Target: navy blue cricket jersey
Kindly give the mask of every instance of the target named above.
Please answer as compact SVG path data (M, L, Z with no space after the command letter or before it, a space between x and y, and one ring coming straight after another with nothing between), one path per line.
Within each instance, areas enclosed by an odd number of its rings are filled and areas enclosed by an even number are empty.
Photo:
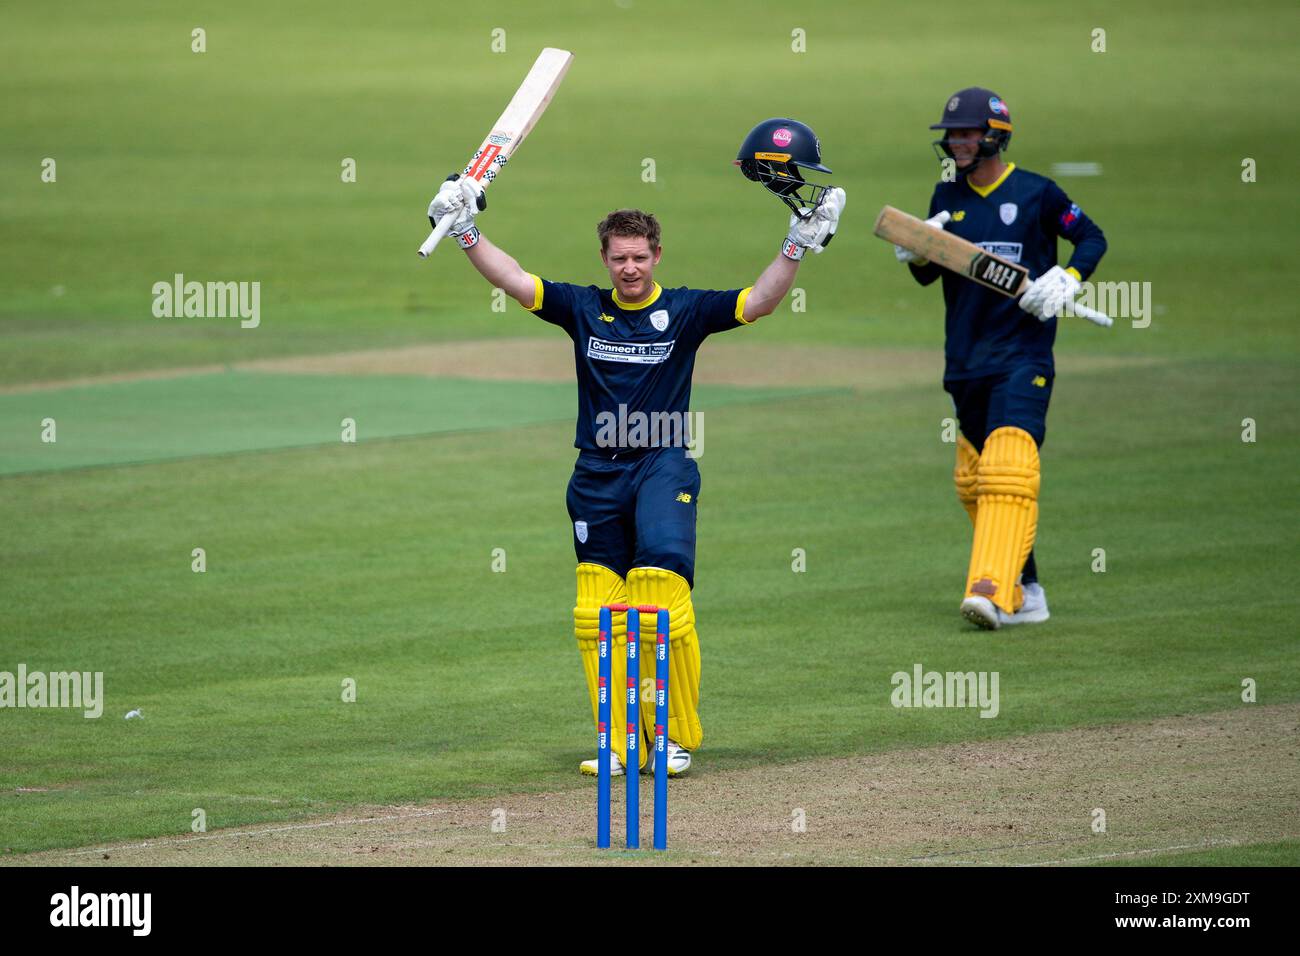
M1001 179L985 188L974 187L965 178L937 184L930 203L929 217L945 209L953 215L945 229L1000 256L1029 267L1031 278L1037 278L1057 264L1057 237L1064 237L1075 246L1068 264L1083 280L1092 275L1107 247L1103 233L1051 179L1019 168L1012 162ZM1026 363L1041 363L1052 370L1052 350L1057 328L1056 317L1044 322L1019 308L1017 301L933 264L911 266L913 274L923 286L942 278L946 309L945 380L977 378L999 374Z
M683 288L663 289L655 282L650 297L639 303L623 303L613 290L546 281L534 276L537 288L532 311L546 321L564 329L573 341L578 388L578 412L575 447L617 454L619 446L597 443L598 415L605 412L618 418L622 404L625 414L679 413L684 416L689 410L692 373L697 349L708 335L749 324L741 318L748 290L706 291Z

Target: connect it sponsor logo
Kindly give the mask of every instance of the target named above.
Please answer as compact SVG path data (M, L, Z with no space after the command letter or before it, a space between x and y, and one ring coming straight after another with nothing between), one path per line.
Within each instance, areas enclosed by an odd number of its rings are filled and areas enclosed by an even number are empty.
M673 349L675 341L656 343L625 343L606 341L593 336L588 341L587 358L597 360L641 364L659 364L667 360Z

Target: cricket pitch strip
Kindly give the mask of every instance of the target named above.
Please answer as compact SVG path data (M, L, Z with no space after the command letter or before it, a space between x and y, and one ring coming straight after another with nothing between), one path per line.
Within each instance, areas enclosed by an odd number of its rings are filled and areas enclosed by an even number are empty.
M944 746L712 772L705 749L691 775L670 783L668 853L595 850L595 782L578 784L574 753L575 786L564 791L407 806L359 808L336 816L81 849L50 851L1 859L7 865L202 866L347 865L1066 865L1131 860L1300 837L1300 772L1296 758L1300 705L1243 705L1235 710ZM1097 832L1098 810L1105 812L1105 832Z

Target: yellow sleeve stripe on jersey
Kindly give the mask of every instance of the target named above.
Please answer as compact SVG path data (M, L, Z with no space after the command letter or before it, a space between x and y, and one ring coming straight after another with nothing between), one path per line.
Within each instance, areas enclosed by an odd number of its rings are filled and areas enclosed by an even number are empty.
M752 324L752 320L745 319L743 313L745 304L749 294L752 290L752 286L744 289L738 294L735 310L735 316L736 320L746 325Z
M531 312L535 312L542 307L544 288L541 278L534 274L527 274L533 279L535 286L534 305L524 307Z
M1083 281L1081 274L1078 270L1073 267L1067 267L1064 271L1070 274L1077 280L1081 282Z

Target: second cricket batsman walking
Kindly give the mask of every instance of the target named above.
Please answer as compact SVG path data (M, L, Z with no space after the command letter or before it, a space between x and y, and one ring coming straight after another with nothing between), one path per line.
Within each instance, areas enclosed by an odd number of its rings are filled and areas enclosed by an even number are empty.
M960 427L954 478L958 498L972 521L974 533L961 614L983 629L1048 620L1049 614L1033 551L1037 527L1040 484L1039 450L1045 438L1047 410L1054 380L1053 348L1059 314L1097 267L1107 247L1103 232L1052 180L1002 160L1013 130L1009 106L991 90L972 86L950 96L939 123L929 127L944 133L934 145L941 159L955 163L956 179L937 183L930 203L928 225L952 232L1000 256L1026 266L1036 278L1019 300L1007 298L895 246L895 255L923 286L941 278L946 311L944 388L952 398ZM1067 239L1074 247L1066 268L1057 264L1057 238Z
M821 251L833 238L845 200L844 190L805 182L802 170L825 172L817 139L810 128L790 119L773 119L753 129L736 159L743 173L779 196L792 210L789 229L778 254L749 287L718 291L663 287L653 278L664 251L657 217L634 208L611 211L596 226L600 257L611 287L550 281L530 273L478 231L474 217L486 207L481 186L471 178L454 177L445 182L428 209L434 227L446 216L454 217L448 230L483 277L541 319L562 329L572 340L578 387L577 458L566 498L577 562L574 627L595 723L597 719L599 609L606 604L654 605L670 610L669 775L685 772L704 735L699 715L701 655L691 594L695 578L696 517L702 480L684 428L657 430L655 423L687 421L696 352L707 336L746 326L773 312L789 291L805 250ZM640 770L653 770L654 693L640 694L642 739ZM626 620L621 614L614 617L612 640L613 688L626 684ZM612 732L611 773L625 773L626 738ZM611 720L615 729L627 724L626 697L611 693ZM654 660L654 623L643 632L642 660ZM597 774L595 758L580 763L582 773Z

